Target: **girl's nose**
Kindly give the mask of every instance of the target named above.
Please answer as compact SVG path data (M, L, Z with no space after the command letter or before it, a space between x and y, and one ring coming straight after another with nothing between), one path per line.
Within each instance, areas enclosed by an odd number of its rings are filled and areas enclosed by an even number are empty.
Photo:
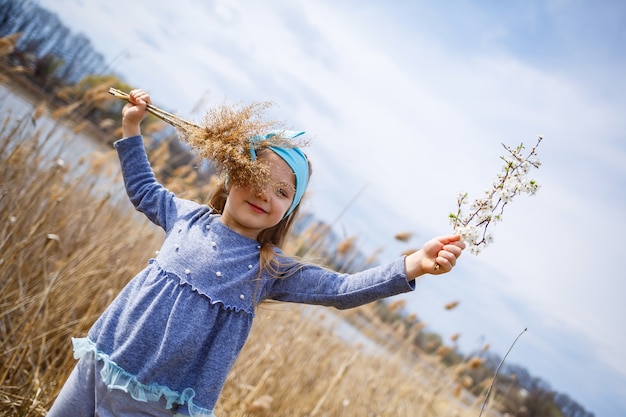
M266 188L268 187L264 187L257 190L255 195L256 197L257 198L261 200L266 200L267 198L267 192Z

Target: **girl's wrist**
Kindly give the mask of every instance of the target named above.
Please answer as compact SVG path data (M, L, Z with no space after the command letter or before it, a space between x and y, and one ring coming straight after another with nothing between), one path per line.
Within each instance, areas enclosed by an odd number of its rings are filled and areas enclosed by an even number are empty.
M141 134L140 131L140 124L138 123L129 122L123 121L122 124L122 136L125 137L137 136Z
M409 281L411 281L419 277L425 273L422 266L423 254L421 249L405 257L405 272Z

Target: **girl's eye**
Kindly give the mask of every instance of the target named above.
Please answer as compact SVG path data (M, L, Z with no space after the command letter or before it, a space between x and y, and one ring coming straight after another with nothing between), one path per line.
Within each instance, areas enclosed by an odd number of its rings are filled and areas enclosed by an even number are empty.
M275 193L282 198L290 198L293 192L295 192L296 191L292 191L290 185L280 184L275 186Z

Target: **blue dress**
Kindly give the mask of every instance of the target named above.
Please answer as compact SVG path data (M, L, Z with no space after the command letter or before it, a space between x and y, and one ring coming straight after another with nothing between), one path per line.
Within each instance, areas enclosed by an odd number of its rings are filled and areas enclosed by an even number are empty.
M229 372L248 337L258 303L266 299L331 306L341 309L354 307L382 298L413 290L415 283L406 279L403 256L388 264L354 274L339 274L321 267L307 264L283 278L271 276L265 273L258 279L260 245L257 241L240 235L223 224L220 215L212 213L210 207L176 197L157 182L148 161L141 136L134 136L116 142L127 193L135 207L167 232L163 245L155 258L131 280L91 328L86 338L73 339L75 358L90 352L103 363L101 374L104 383L111 389L122 389L138 401L166 401L167 408L179 404L193 416L210 416Z

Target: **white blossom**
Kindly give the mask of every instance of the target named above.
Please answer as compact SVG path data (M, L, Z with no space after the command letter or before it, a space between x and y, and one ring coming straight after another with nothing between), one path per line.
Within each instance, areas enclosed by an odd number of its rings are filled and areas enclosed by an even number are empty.
M460 192L457 196L457 214L451 213L449 217L455 233L459 234L468 245L470 253L477 254L485 247L493 242L493 235L488 230L489 225L502 221L502 214L506 205L511 203L515 196L523 193L534 196L540 186L536 181L527 177L533 168L538 169L541 165L537 152L537 148L543 137L539 137L536 144L529 152L527 156L523 156L522 152L525 148L522 142L517 148L511 148L503 144L508 153L501 157L504 164L491 185L490 189L485 190L484 196L468 203L468 193Z

